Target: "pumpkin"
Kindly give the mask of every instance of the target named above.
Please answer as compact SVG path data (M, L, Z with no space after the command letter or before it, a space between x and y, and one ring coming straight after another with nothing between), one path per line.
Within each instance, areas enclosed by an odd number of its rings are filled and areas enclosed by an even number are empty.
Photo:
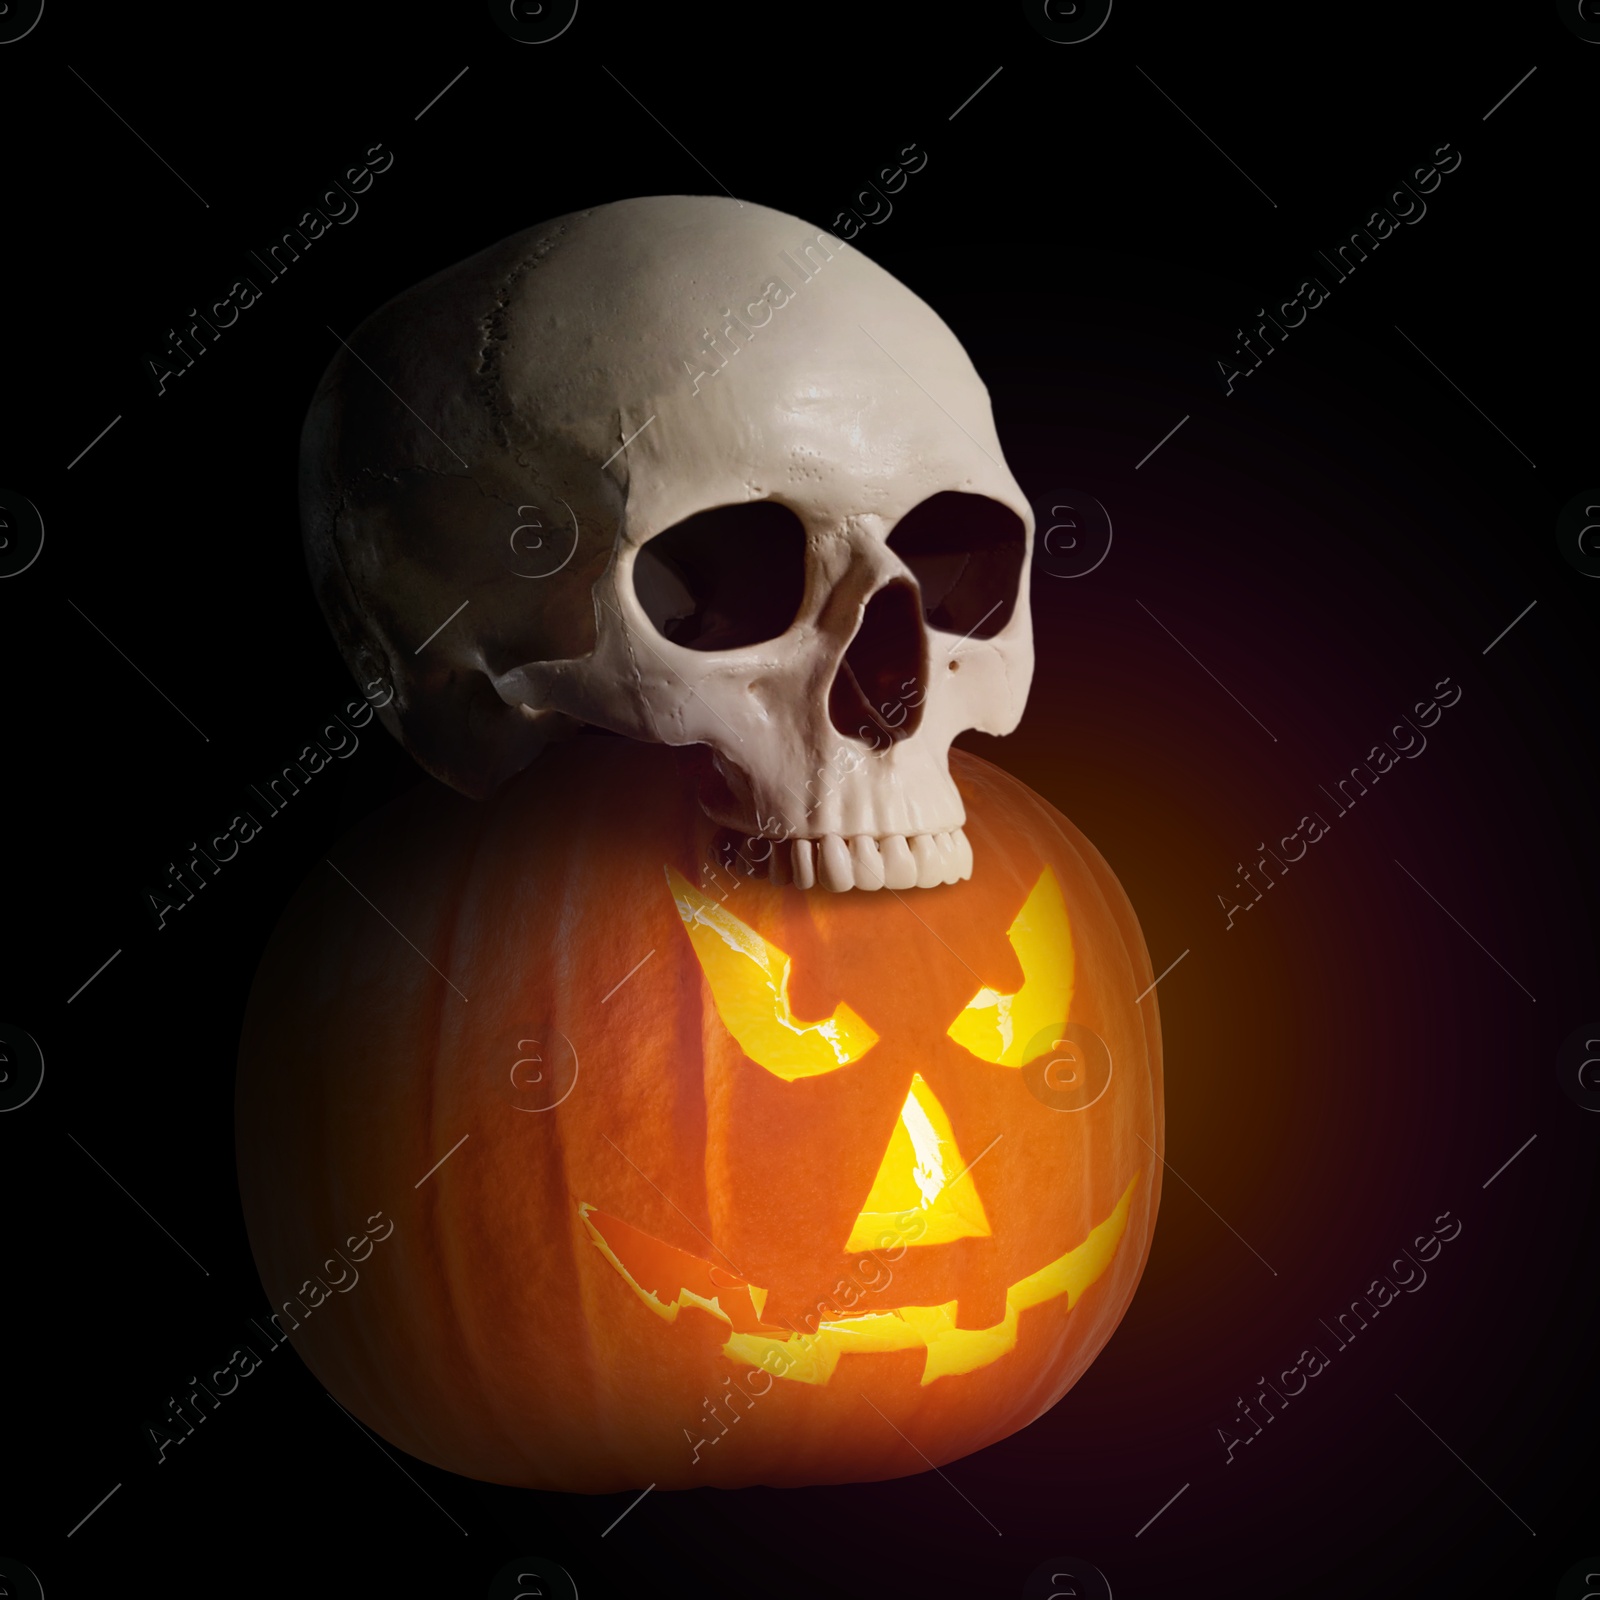
M727 871L681 752L598 735L560 745L481 803L425 783L356 830L300 888L270 941L248 1002L236 1098L239 1177L251 1247L277 1323L333 1397L396 1446L450 1471L503 1484L571 1491L865 1481L918 1472L991 1444L1040 1416L1080 1377L1128 1308L1149 1250L1158 1202L1163 1135L1159 1035L1149 959L1128 899L1093 846L1028 787L977 757L951 752L975 863L970 881L901 893L804 891Z

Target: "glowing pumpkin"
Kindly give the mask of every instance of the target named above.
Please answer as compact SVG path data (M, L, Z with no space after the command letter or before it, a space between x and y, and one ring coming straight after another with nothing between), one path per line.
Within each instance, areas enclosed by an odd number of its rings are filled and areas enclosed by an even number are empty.
M1003 1438L1050 1408L1083 1372L1128 1308L1147 1255L1158 1202L1162 1124L1159 1031L1148 959L1128 900L1095 849L1029 789L978 758L952 753L976 863L971 881L933 889L829 894L738 878L715 865L713 832L670 750L613 739L580 738L476 805L426 784L361 828L297 894L263 958L246 1019L238 1092L239 1175L252 1248L280 1324L331 1394L397 1446L444 1468L495 1482L573 1491L869 1480L922 1471ZM379 1252L338 1254L378 1211L395 1225Z

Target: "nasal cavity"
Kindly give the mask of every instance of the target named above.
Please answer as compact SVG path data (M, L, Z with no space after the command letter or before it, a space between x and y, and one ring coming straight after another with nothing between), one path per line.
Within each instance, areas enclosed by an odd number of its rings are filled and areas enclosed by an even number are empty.
M875 593L867 604L858 629L839 666L829 694L829 718L838 732L880 751L913 734L919 726L926 692L925 634L918 595L913 585L898 579Z

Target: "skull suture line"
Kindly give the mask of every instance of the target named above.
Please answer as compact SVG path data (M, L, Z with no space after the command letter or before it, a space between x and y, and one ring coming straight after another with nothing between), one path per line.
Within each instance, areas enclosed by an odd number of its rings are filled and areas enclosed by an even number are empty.
M778 843L759 850L776 880L832 889L929 886L971 875L963 802L946 768L950 740L966 728L1004 735L1019 722L1033 668L1025 583L1033 514L1002 458L985 388L955 337L929 307L860 253L791 216L721 198L653 196L576 213L514 236L400 295L366 321L329 366L304 424L300 491L309 562L325 614L356 676L394 684L384 723L428 771L480 797L580 722L645 741L708 747L700 803L729 830ZM537 568L507 552L534 522L560 546Z

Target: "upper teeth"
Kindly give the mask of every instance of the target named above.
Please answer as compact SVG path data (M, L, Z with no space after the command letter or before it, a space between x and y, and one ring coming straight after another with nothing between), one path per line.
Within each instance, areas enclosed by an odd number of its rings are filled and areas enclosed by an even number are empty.
M776 842L767 859L770 879L777 884L793 883L804 890L817 886L837 893L852 888L874 890L885 887L896 890L958 882L971 876L973 864L972 849L962 828L949 831L918 835L856 836L826 835L816 840L802 839Z

